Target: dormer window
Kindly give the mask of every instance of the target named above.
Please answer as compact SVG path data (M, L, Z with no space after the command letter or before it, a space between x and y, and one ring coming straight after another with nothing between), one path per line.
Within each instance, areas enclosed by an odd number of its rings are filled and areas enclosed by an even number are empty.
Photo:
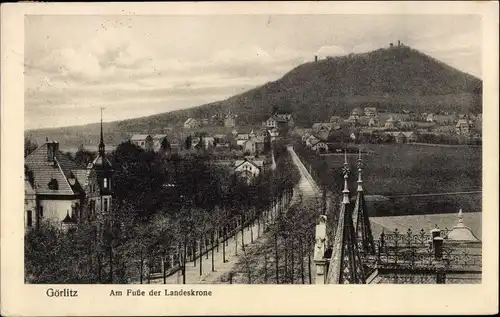
M58 190L58 183L56 179L54 178L52 178L48 184L48 188L52 190Z

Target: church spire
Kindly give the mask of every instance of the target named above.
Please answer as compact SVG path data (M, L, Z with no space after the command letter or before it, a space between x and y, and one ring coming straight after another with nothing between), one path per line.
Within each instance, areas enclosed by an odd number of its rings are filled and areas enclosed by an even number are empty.
M99 153L103 158L105 154L105 147L103 135L103 119L102 121L103 114L102 116L103 110L105 108L101 107L101 114L100 131L100 142L98 148Z
M356 233L358 244L360 251L366 254L375 254L375 249L373 236L372 234L370 221L368 216L364 194L362 176L361 178L363 164L361 156L361 149L359 149L359 154L357 166L358 168L357 195L353 213L353 225Z
M338 222L338 227L335 235L332 253L327 279L327 284L365 284L365 279L362 264L361 257L358 250L358 246L352 219L352 210L349 198L348 179L349 170L347 160L347 151L346 151L343 171L344 179L343 199L341 205Z

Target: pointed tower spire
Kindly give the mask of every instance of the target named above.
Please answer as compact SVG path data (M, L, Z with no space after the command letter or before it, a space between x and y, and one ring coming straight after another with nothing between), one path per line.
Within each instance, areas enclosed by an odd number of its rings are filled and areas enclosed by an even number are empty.
M345 151L344 174L344 184L343 197L339 214L338 227L335 236L334 241L327 279L327 284L365 284L365 278L361 258L358 249L358 244L353 225L352 216L352 208L349 200L348 177L349 170L347 160L347 151Z
M361 177L363 164L361 156L361 150L359 147L359 155L357 164L358 170L358 180L357 195L353 213L353 224L356 233L359 250L364 254L375 254L375 248L374 241L371 228L371 225L367 211L366 204L364 197L363 182Z
M101 114L100 131L100 141L98 149L100 155L104 157L105 153L105 147L103 135L103 109L105 108L101 107Z

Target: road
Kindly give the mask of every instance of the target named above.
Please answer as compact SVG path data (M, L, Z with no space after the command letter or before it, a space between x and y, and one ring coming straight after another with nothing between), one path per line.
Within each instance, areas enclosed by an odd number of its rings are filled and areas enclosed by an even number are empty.
M236 238L230 238L226 247L226 263L223 262L223 253L221 244L218 252L214 251L214 267L215 271L212 271L212 253L208 252L208 257L204 255L202 261L202 273L200 277L200 267L199 259L196 260L196 267L193 261L186 263L186 284L214 284L221 283L221 277L231 271L232 268L238 261L243 254L241 247L242 243L241 234L240 230ZM298 192L304 197L319 197L320 192L319 188L295 152L291 145L286 148L291 156L293 162L297 167L300 173L301 177L292 197L291 204L296 203L299 199ZM260 227L255 224L250 231L250 226L244 229L244 240L246 245L250 244L253 235L254 243L258 241L263 234L263 227L261 223ZM166 278L166 284L182 284L183 280L181 270ZM150 281L154 284L163 284L163 278L158 278Z
M301 177L299 182L298 189L306 196L318 196L321 192L319 187L314 180L294 150L292 145L287 145L287 149L291 156L292 160L299 170Z
M202 273L200 276L200 260L196 258L196 264L192 261L186 262L186 284L215 284L219 283L222 276L231 270L232 266L238 261L239 257L243 254L242 249L242 245L241 230L239 230L237 235L228 239L225 249L225 253L226 263L223 262L223 248L221 243L219 246L219 251L214 250L214 271L212 271L212 252L208 251L208 258L205 253L202 257ZM263 225L258 226L257 221L253 227L247 226L244 230L244 239L245 245L249 245L253 238L254 244L263 234ZM179 271L166 278L166 284L183 284L182 272ZM163 277L159 277L150 281L154 284L164 284Z

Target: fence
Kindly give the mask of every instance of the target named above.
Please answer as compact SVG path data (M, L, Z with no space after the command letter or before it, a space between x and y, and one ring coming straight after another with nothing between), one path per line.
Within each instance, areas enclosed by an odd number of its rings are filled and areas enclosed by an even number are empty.
M385 277L393 282L390 283L404 283L405 281L409 283L431 283L433 278L435 283L444 283L451 280L446 274L455 274L462 275L470 273L473 274L480 274L482 265L481 242L464 242L447 240L446 237L448 230L440 230L444 234L443 245L438 245L433 243L433 236L422 229L416 234L410 229L405 233L400 233L397 229L390 233L383 233L376 242L376 254L373 256L367 256L368 261L371 260L378 269L388 272Z

